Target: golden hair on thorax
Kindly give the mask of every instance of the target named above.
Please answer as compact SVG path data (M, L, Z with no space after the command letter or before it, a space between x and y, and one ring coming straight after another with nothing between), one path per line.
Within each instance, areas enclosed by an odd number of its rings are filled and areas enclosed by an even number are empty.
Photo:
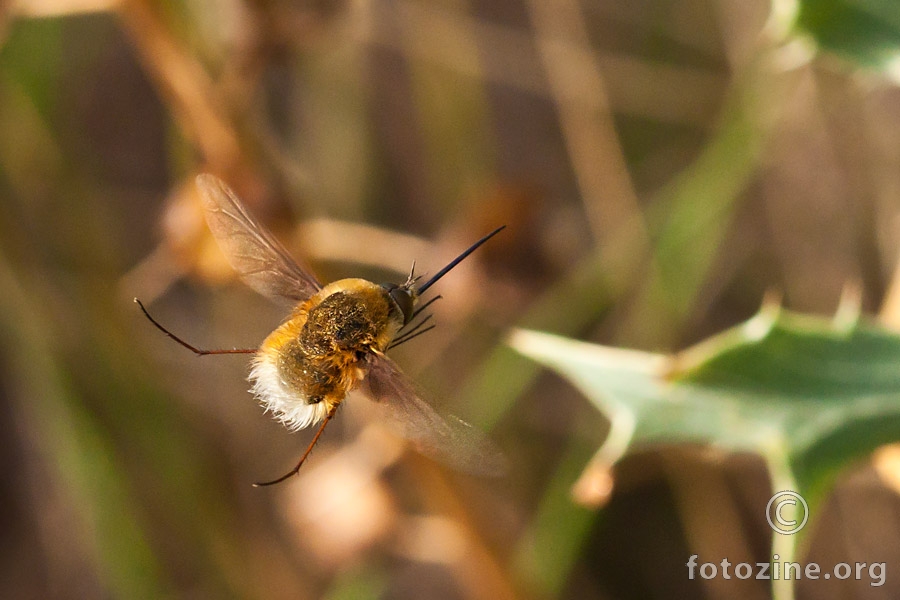
M299 430L321 421L321 425L300 460L290 472L274 480L253 485L262 486L278 483L297 473L348 393L359 386L381 409L380 414L423 453L462 470L480 474L495 474L502 469L503 459L478 430L455 418L445 419L419 397L414 386L385 352L431 329L430 316L418 317L438 296L418 307L420 296L470 254L503 229L502 225L479 240L420 286L413 268L403 284L378 284L359 278L344 279L322 286L308 269L300 266L274 236L257 221L231 189L217 177L205 173L197 177L209 228L231 264L246 283L265 296L287 298L296 303L291 315L255 349L202 350L183 341L158 323L136 298L146 317L169 337L198 355L227 354L254 354L249 378L258 401L290 430Z

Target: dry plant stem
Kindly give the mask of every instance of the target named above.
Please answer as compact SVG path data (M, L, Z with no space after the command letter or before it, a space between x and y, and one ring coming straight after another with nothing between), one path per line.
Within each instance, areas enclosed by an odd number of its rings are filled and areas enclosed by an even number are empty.
M896 331L900 329L900 261L896 265L881 308L879 314L879 320L883 325Z
M724 463L710 460L690 449L660 454L666 477L671 487L691 552L706 556L718 553L735 562L752 562L754 554L748 544L746 535L720 536L721 531L743 532L743 528L735 498L728 487ZM728 597L731 583L721 578L703 581L703 587L711 597ZM768 594L763 585L758 588L746 590L748 600L763 600ZM709 509L716 506L715 514Z
M616 230L641 212L621 146L614 126L605 83L593 53L581 8L575 0L529 0L528 5L536 32L538 52L548 77L550 99L555 105L584 206L594 234L600 240L610 237L601 233ZM589 90L589 96L596 98L596 104L589 107L578 101L584 90Z
M224 108L214 100L213 85L205 70L173 37L151 3L141 0L121 0L118 12L129 33L129 39L133 41L141 61L160 89L182 131L201 151L211 170L225 172L243 163L238 139L234 134L233 124L226 118Z
M543 97L551 94L543 65L530 60L535 36L520 29L475 18L462 10L439 8L434 3L426 5L409 0L398 0L393 3L403 15L403 29L416 31L422 39L432 40L430 44L404 44L393 28L378 22L359 34L365 44L406 55L428 64L521 93ZM573 41L564 37L553 42L565 53L574 58L572 64L596 63L598 72L606 74L610 108L613 112L624 110L642 117L664 122L706 127L710 110L715 110L715 99L720 93L721 84L713 75L702 69L634 59L628 56L593 48L579 40ZM608 98L597 98L591 85L567 87L568 101L587 110L593 110ZM491 48L500 59L495 61L477 61L478 53L455 41L466 35L474 36L480 48ZM656 81L665 94L635 86L636 81ZM680 42L691 45L694 40L681 38Z
M315 260L341 262L348 262L380 268L387 268L401 272L407 268L409 257L427 257L433 250L432 243L415 236L368 225L333 219L312 219L301 222L295 230L294 239L301 254Z
M152 252L131 269L118 281L118 292L123 301L127 301L128 297L133 297L135 290L149 303L153 303L157 299L171 286L174 281L185 275L186 271L185 266L175 257L171 247L166 244L159 244Z
M413 460L414 474L423 493L422 499L427 512L432 514L445 515L461 527L467 544L464 560L455 561L452 567L468 597L482 600L511 600L520 596L509 576L508 572L502 566L490 544L486 542L482 534L483 528L473 521L470 508L466 501L459 493L457 487L446 478L444 471L425 460Z

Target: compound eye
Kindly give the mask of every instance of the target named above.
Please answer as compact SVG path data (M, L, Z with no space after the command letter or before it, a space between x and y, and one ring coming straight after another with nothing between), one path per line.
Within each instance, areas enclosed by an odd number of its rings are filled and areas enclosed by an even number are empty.
M396 286L388 289L389 293L391 297L400 309L403 316L403 323L406 324L411 320L414 309L415 302L410 290L403 287Z

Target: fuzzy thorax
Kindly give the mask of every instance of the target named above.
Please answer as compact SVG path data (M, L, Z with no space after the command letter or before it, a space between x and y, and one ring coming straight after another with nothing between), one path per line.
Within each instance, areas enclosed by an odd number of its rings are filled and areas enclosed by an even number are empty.
M301 429L325 418L365 376L363 357L373 352L383 352L404 322L403 312L386 288L361 279L345 279L328 285L296 308L292 316L266 338L253 362L249 378L252 384L252 390L262 405L291 430Z

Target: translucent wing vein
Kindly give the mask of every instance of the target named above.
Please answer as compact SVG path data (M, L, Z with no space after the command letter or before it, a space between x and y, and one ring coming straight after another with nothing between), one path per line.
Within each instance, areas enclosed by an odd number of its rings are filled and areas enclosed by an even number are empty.
M506 467L506 460L481 431L455 417L443 417L421 398L410 381L390 358L382 355L371 355L368 360L368 373L363 387L374 402L381 416L399 435L411 441L419 452L454 468L476 474L494 476L502 474Z
M297 263L278 240L252 216L234 192L223 182L213 175L201 174L196 179L204 204L206 218L210 229L232 266L249 286L265 296L286 298L297 302L306 300L322 287L312 274Z

